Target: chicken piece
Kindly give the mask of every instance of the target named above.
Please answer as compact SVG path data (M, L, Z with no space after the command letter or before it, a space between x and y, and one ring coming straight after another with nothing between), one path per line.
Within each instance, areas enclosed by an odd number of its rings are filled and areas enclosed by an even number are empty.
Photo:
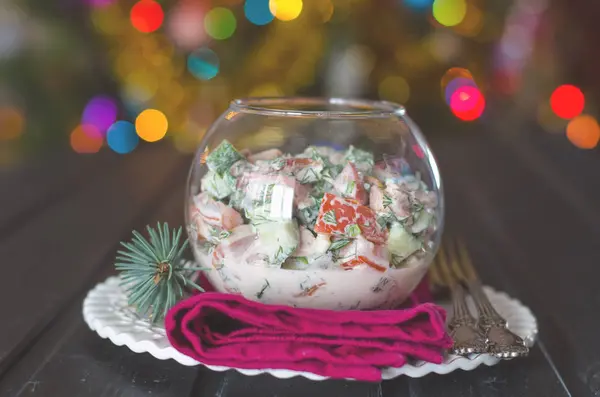
M364 187L363 179L358 172L356 167L353 162L348 162L342 171L336 178L334 182L334 187L338 193L340 193L343 197L352 199L363 205L366 204L367 198L367 193Z
M376 185L372 185L370 189L369 196L369 207L375 211L375 212L380 213L386 211L386 205L389 205L385 198L384 190L380 186Z
M239 261L243 260L244 256L249 248L254 244L257 237L257 234L252 225L240 225L233 229L230 235L220 241L213 251L213 265L216 269L221 266L225 257L229 257L233 260Z
M330 246L330 236L325 234L318 234L316 238L311 231L304 226L300 226L299 242L298 247L292 254L292 256L299 257L305 257L318 256L324 254Z
M248 161L252 163L254 163L259 160L262 161L266 161L273 160L283 155L283 153L278 149L268 149L255 154L251 154L247 156Z
M228 231L242 224L243 220L240 214L234 209L221 202L214 200L206 191L194 197L194 201L195 209L192 213L192 217L196 220L199 234L206 239L212 239L215 229L217 234L224 230Z
M394 183L388 183L385 189L384 196L384 206L393 212L399 220L405 219L411 215L411 207L410 194L405 185Z
M386 271L389 267L389 253L386 246L383 244L375 244L361 236L358 237L339 250L338 256L341 262L340 266L345 270L349 270L359 268L364 268L368 267L376 270L382 272Z

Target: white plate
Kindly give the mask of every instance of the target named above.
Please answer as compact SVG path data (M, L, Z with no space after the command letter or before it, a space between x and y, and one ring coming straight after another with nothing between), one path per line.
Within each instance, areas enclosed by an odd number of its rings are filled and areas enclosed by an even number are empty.
M110 339L113 343L120 346L124 345L137 353L149 353L160 360L173 359L186 366L204 365L201 363L180 353L169 344L164 327L150 325L148 321L141 318L127 304L127 299L123 290L119 285L119 278L113 276L95 286L88 294L83 303L83 317L88 326L102 337ZM386 368L382 370L382 379L390 379L402 375L417 378L433 372L444 375L457 369L471 370L482 364L490 366L499 363L499 359L486 354L481 354L467 358L449 354L441 365L424 362L415 362L399 368ZM494 307L508 322L510 329L523 338L529 346L533 346L537 333L537 321L529 309L503 292L498 292L489 287L485 287L485 291ZM283 369L245 369L206 365L210 369L217 371L234 369L245 375L254 375L268 373L278 378L288 378L300 375L313 380L324 380L326 377L307 372L294 371Z

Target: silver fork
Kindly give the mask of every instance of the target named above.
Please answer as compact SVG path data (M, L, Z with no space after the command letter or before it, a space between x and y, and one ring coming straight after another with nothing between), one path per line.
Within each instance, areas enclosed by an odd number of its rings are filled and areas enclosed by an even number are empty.
M471 314L468 308L465 297L465 291L462 285L458 283L452 274L445 249L442 247L437 255L434 263L430 270L431 278L443 279L450 290L453 308L453 315L448 324L448 331L453 341L453 345L449 352L456 354L463 355L486 353L487 351L485 336L477 325L476 319ZM443 276L438 273L439 267Z
M452 261L452 269L457 278L466 284L471 295L475 303L476 308L479 314L478 326L484 331L488 348L488 353L500 358L508 358L524 356L528 354L529 350L522 338L510 331L507 326L507 321L496 311L484 292L479 278L474 268L466 247L462 241L458 240L452 244L457 255L458 260Z

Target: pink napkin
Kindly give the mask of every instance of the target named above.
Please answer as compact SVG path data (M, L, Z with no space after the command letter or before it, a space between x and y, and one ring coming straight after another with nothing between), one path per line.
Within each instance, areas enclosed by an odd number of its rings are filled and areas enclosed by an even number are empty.
M381 379L381 367L399 367L405 364L408 358L418 359L441 364L444 349L450 347L452 343L445 330L445 311L440 307L431 303L424 303L409 309L373 311L332 311L263 304L251 301L237 295L208 292L194 296L180 302L168 312L165 322L168 338L175 349L205 364L255 369L286 369L309 372L334 378L351 378L367 381L377 381Z

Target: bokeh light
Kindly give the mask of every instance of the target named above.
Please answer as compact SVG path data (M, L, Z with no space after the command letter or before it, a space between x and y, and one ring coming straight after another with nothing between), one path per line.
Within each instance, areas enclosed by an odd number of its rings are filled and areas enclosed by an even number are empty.
M265 25L269 23L274 19L274 15L271 13L269 5L269 0L246 0L244 6L244 12L247 19L252 23L256 25Z
M94 125L87 125L83 124L78 126L71 132L70 139L70 143L72 148L76 153L85 154L97 153L101 148L103 144L103 138L101 134Z
M444 98L454 115L458 118L464 121L471 121L480 117L485 109L485 99L473 78L472 74L468 69L459 67L453 67L446 72L441 80L441 86Z
M567 126L566 133L567 137L572 144L581 149L592 149L596 147L600 139L600 127L597 120L592 116L583 114L576 117L569 122Z
M168 18L166 22L168 32L170 37L177 46L186 50L192 50L200 46L206 38L205 30L203 24L199 22L204 20L205 12L206 12L204 3L184 1L177 4L168 14Z
M449 63L458 57L461 52L462 42L460 38L455 34L453 32L446 29L436 29L433 33L427 36L424 41L424 45L428 48L433 58L439 62L445 63Z
M0 141L6 140L10 140L18 138L23 132L25 121L23 114L17 109L13 107L0 107Z
M380 82L378 86L378 90L379 98L385 100L396 102L401 104L405 104L408 100L410 96L410 88L407 82L403 77L399 76L387 76Z
M162 25L164 17L164 13L161 5L153 0L139 0L132 8L130 14L130 19L133 26L135 28L141 32L148 33L155 31Z
M219 73L219 59L216 53L209 48L203 47L189 54L187 62L187 67L190 73L195 77L201 80L208 80L213 78Z
M88 3L93 7L100 7L98 8L106 7L114 3L117 0L88 0Z
M204 21L205 32L211 37L218 40L226 39L232 36L236 29L236 19L233 13L229 9L221 7L215 7L206 14Z
M282 21L288 21L296 19L300 14L302 10L303 6L302 0L269 0L269 9L272 14L278 19Z
M137 116L135 123L136 131L139 137L148 142L154 142L163 138L168 130L168 121L166 116L161 111L154 109L146 109Z
M403 4L412 9L419 10L425 10L430 8L433 2L433 0L403 0Z
M96 127L92 129L88 128L83 131L99 135L95 137L103 137L109 127L116 121L118 109L116 101L109 97L100 95L93 98L87 103L84 109L81 120L81 124Z
M449 82L446 86L444 92L444 97L447 104L451 104L451 99L454 93L459 89L463 87L477 87L477 86L473 79L462 77L457 77Z
M272 97L283 96L284 93L280 86L273 83L265 83L255 87L249 92L248 96L255 97Z
M321 14L322 22L328 22L332 18L334 11L334 6L331 0L321 0L319 3L320 10Z
M138 134L136 134L135 127L132 123L125 121L117 121L108 129L106 139L110 148L117 153L122 154L126 154L132 152L137 146L139 142Z
M454 115L458 118L464 121L472 121L480 117L485 108L485 100L478 88L470 86L460 86L452 95L450 102L450 107Z
M468 3L467 6L465 15L461 22L454 26L454 31L464 36L469 37L474 37L478 35L481 31L483 27L483 15L480 9L472 3Z
M580 89L572 85L562 85L555 89L550 98L550 105L555 114L560 117L566 119L570 119L576 117L583 111L585 104L585 99L583 94Z
M467 7L465 0L434 0L432 8L433 16L439 24L449 27L458 25L465 18Z

